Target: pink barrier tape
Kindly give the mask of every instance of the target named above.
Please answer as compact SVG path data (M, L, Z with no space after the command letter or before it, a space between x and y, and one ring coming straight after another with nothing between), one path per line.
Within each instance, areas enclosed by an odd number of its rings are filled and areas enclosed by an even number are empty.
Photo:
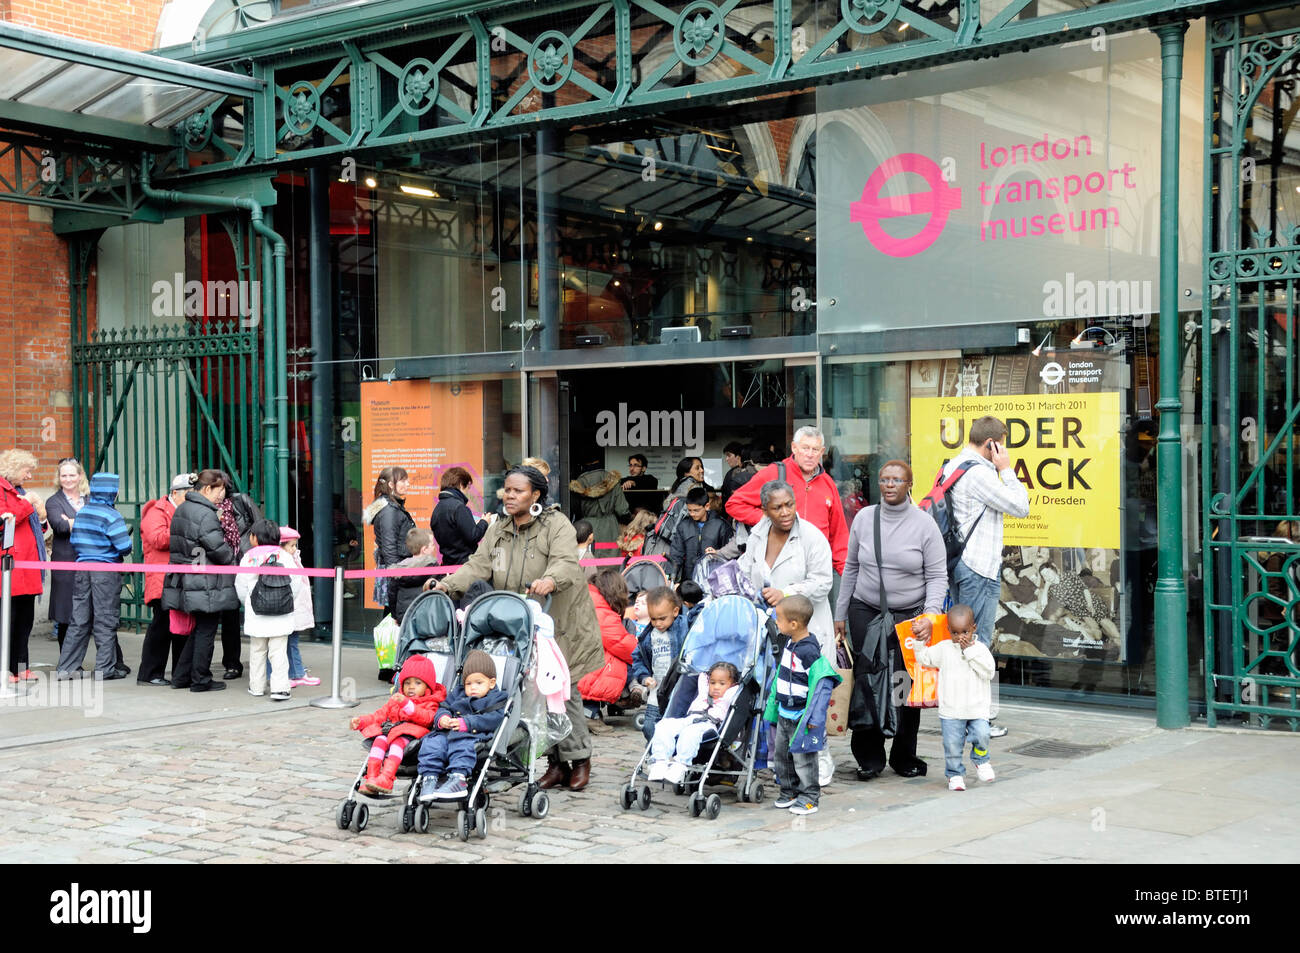
M12 565L17 569L134 573L222 574L231 575L246 573L333 578L334 569L275 567L248 567L208 564L118 563L17 560ZM361 570L345 570L344 579L359 579L443 575L453 573L463 567L455 565ZM625 562L620 556L580 560L581 566L598 566L621 565ZM634 561L666 561L662 555L636 557Z

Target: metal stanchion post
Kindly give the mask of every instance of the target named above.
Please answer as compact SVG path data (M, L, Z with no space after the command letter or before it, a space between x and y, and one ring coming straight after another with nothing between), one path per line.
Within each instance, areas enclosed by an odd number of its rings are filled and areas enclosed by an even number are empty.
M15 697L21 694L10 682L9 675L11 627L12 577L13 556L8 552L4 552L0 559L0 624L0 697Z
M344 699L341 695L341 649L343 617L344 571L343 566L336 566L335 570L333 598L332 639L332 662L331 693L330 697L313 699L310 703L313 707L332 709L356 707L360 701Z

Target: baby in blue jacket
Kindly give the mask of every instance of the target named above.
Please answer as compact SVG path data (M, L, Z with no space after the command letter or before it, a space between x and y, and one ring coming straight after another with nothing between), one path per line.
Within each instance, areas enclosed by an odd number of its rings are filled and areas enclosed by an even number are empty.
M434 716L433 731L422 739L418 767L420 788L419 801L426 803L436 800L454 800L464 797L468 790L467 778L476 765L475 743L478 738L489 738L501 727L509 695L496 687L496 662L486 653L475 649L467 654L462 669L462 685L451 691ZM445 773L447 779L439 786L436 781Z

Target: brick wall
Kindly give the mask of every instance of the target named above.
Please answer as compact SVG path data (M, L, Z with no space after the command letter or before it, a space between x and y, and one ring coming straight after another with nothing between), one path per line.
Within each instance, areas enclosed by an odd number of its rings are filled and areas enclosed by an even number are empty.
M66 243L52 233L47 210L3 202L0 206L0 352L6 356L7 368L0 375L0 449L19 446L36 454L39 464L35 489L49 491L54 485L54 462L72 452L70 325ZM165 0L0 0L0 19L61 34L137 50L152 48L157 21Z

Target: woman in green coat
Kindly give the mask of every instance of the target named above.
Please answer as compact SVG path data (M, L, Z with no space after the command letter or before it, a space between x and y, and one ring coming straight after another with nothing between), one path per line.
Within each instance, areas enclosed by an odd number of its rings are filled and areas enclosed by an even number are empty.
M580 694L576 686L579 678L604 666L603 650L594 606L579 562L573 525L556 509L547 507L547 477L534 468L520 466L507 472L502 499L507 518L493 523L466 564L436 586L457 599L477 580L489 581L495 589L553 598L548 614L554 619L556 639L570 670L571 692L566 708L573 727L571 733L549 752L550 766L539 782L542 788L550 788L565 781L571 790L581 790L589 782L591 744Z

